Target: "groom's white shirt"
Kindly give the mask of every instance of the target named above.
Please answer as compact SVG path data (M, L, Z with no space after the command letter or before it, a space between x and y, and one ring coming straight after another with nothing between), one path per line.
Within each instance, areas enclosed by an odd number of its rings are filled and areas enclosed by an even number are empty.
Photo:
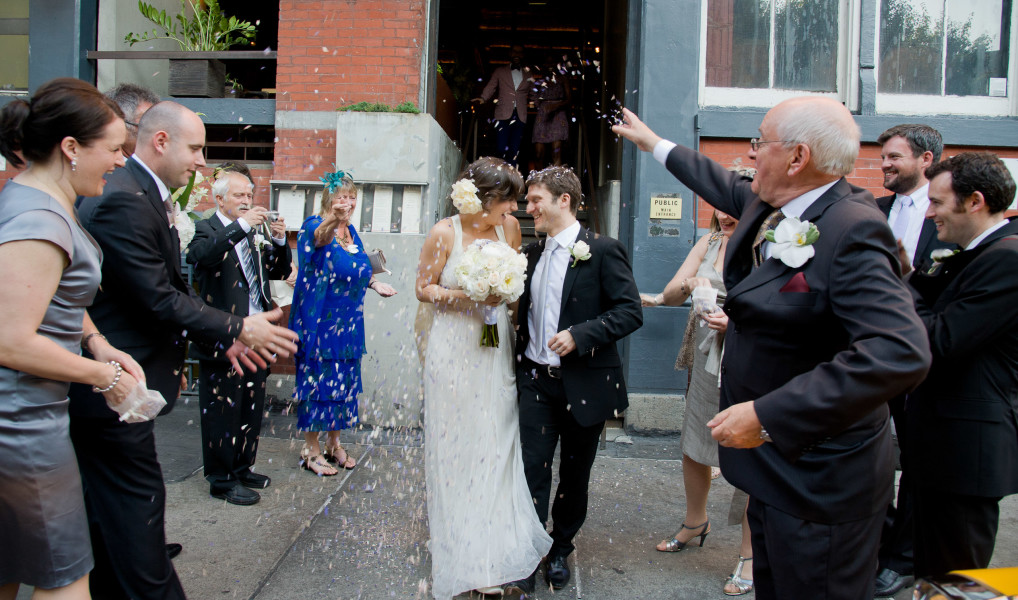
M529 342L524 355L536 363L560 366L560 357L548 348L548 341L558 332L557 328L561 311L561 301L564 279L570 259L568 247L575 242L580 231L580 222L575 222L552 238L556 242L554 250L544 252L536 265L533 275L528 316ZM538 287L543 278L545 269L549 269L544 297L543 307L538 307L537 302L541 297ZM544 331L539 331L539 316L542 309L544 318Z

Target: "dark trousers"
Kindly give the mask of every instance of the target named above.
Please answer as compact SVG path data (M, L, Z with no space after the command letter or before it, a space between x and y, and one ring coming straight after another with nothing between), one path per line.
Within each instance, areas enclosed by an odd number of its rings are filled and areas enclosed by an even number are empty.
M551 512L553 523L551 535L553 542L549 556L569 555L575 548L572 541L586 518L590 472L596 453L603 422L587 427L578 424L568 409L568 403L561 380L539 373L535 378L531 362L525 360L517 372L517 382L520 406L519 415L522 458L529 489L534 500L538 518L543 524L547 522L553 463L556 446L561 441L559 482Z
M781 511L751 496L748 507L748 514L753 550L753 575L757 600L781 599L838 600L868 600L874 597L874 572L877 564L878 536L884 513L878 513L867 519L832 525L807 521Z
M901 473L899 480L896 502L888 506L882 531L878 559L880 569L888 568L902 575L911 575L913 571L913 508L908 451L907 427L904 406L904 397L898 397L888 403L894 424L900 453Z
M526 125L519 120L518 114L515 108L511 118L506 120L499 120L495 122L497 155L513 166L517 166L519 157L519 153Z
M992 557L999 520L999 497L983 497L954 494L942 489L915 487L914 491L915 557L915 576L920 577L939 576L953 570L987 568Z
M92 597L107 600L184 600L185 595L165 547L164 515L166 494L160 465L156 453L153 422L126 424L114 418L72 418L70 428L81 475L95 563L89 582Z
M209 481L212 493L225 492L237 484L238 476L252 467L255 461L263 414L267 369L261 369L253 373L236 374L229 363L217 361L200 361L199 400L205 478Z

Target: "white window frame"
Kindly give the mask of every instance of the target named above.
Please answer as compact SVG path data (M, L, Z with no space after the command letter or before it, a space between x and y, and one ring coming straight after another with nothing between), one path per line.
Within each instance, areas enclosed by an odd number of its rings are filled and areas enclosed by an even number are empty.
M878 10L875 22L875 38L876 42L875 71L877 87L876 102L876 113L881 114L952 115L983 116L1008 116L1018 114L1018 58L1016 51L1018 47L1018 2L1013 3L1011 18L1011 38L1009 48L1007 80L1008 84L1007 96L1003 97L884 93L879 90L880 21L883 2L878 2Z
M821 92L768 88L706 87L706 64L708 0L701 0L699 87L700 106L728 106L769 108L786 99L801 96L819 96L830 97L845 103L850 110L858 110L859 84L858 80L861 8L861 0L839 0L839 38L836 77L837 92ZM769 44L769 64L773 64L773 44ZM773 37L775 11L771 10L772 24L770 30ZM773 69L769 69L769 79L773 81Z

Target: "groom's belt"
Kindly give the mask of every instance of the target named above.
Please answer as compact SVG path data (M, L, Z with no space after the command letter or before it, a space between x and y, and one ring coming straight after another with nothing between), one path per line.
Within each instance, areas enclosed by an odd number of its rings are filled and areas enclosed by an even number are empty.
M550 377L556 379L561 379L561 367L545 364L537 363L525 356L523 356L521 361L524 367L528 369L535 369L537 372L546 374Z

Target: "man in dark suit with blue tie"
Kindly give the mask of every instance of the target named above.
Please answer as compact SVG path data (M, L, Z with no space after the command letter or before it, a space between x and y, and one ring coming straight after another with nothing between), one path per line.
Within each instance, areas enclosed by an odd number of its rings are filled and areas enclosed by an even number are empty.
M110 174L102 196L82 199L78 206L79 220L103 250L102 285L88 313L112 343L130 353L144 369L149 389L159 391L167 402L164 414L172 409L180 389L187 340L196 339L215 346L240 367L248 369L296 351L293 332L270 322L281 317L281 310L242 318L205 305L181 275L179 238L174 223L170 188L185 186L193 172L203 166L204 126L197 114L174 102L160 102L147 111L140 122L136 152L124 166ZM168 554L164 532L165 486L155 449L154 421L130 424L119 421L101 396L80 385L70 389L71 436L76 451L84 489L95 563L89 582L93 598L171 600L185 597Z
M188 247L186 260L193 265L200 297L211 306L241 317L262 313L272 309L269 279L286 279L291 269L291 251L286 242L285 222L278 218L272 221L266 208L253 206L253 182L239 171L221 171L210 190L218 205L217 213L196 224L195 234ZM200 405L204 475L210 483L210 495L236 505L254 505L260 498L256 490L269 486L269 477L253 472L261 425L268 369L259 369L240 374L234 371L227 357L207 346L196 343L191 346L191 355L200 361L199 401ZM264 235L264 226L267 222L270 235Z
M1016 185L1002 160L988 152L965 152L932 166L925 172L930 181L928 218L936 224L939 240L957 244L962 250L944 257L930 271L913 273L909 280L918 313L928 332L934 362L928 378L908 397L906 405L915 530L914 559L916 576L938 576L952 570L986 568L993 553L999 517L999 499L1018 492L1018 278L1018 223L1003 216L1015 197Z
M625 123L612 129L650 152L683 183L721 211L740 219L725 259L724 278L728 293L724 308L730 319L721 374L720 413L708 423L721 446L719 456L723 474L733 485L748 492L756 597L760 600L799 598L856 600L872 597L880 526L891 497L893 475L888 400L916 386L925 377L930 360L926 336L900 276L895 244L886 222L869 193L844 181L858 155L860 132L846 108L830 98L805 97L784 101L768 112L760 126L760 138L751 140L749 157L756 161L757 175L751 183L691 149L660 139L630 111L624 109Z
M939 241L934 222L925 216L930 203L928 195L929 183L925 176L925 170L940 160L943 149L942 137L936 129L924 124L903 124L889 128L880 135L882 169L884 176L883 186L893 194L876 199L877 205L888 218L888 222L898 243L903 274L915 269L922 271L932 265L931 253L942 248L956 249L955 244ZM892 596L906 585L913 574L913 530L911 490L907 451L908 444L904 405L905 397L901 396L890 400L889 405L900 452L901 476L898 483L896 503L889 505L881 539L875 594L881 597Z

